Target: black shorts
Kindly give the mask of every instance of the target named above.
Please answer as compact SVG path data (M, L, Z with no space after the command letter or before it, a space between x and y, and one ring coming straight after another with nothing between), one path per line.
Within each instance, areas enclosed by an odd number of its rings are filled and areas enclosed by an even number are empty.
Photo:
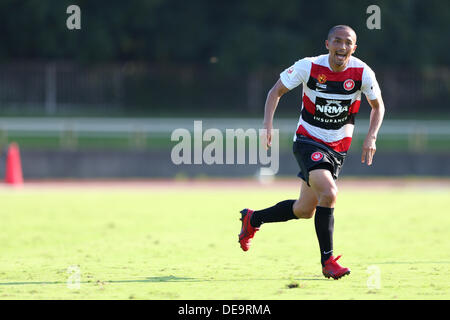
M293 147L293 151L300 168L298 176L309 184L309 171L316 169L326 169L330 171L334 179L337 179L345 159L346 154L335 151L324 145L311 139L301 135L297 135L296 141L294 141Z

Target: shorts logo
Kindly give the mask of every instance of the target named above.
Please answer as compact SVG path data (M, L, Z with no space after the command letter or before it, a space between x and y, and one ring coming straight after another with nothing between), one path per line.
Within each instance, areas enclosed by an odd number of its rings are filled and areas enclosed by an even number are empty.
M345 90L349 91L353 89L355 87L355 83L352 79L348 79L346 80L345 80L343 85Z
M311 160L316 162L322 160L324 156L323 153L319 152L314 152L311 156Z

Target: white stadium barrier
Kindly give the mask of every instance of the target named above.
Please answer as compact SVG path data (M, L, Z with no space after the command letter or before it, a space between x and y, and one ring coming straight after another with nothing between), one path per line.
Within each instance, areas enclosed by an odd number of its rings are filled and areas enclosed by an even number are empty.
M61 132L70 131L82 135L101 137L106 135L111 136L117 136L138 132L148 134L167 134L178 128L193 130L193 121L202 121L203 129L216 128L221 130L242 128L243 129L253 128L257 129L262 128L262 119L246 118L206 118L202 119L196 118L30 118L5 118L0 118L0 130L18 136L58 136ZM433 136L446 137L450 136L450 120L393 120L385 119L379 134L383 136L412 135L422 134ZM281 134L293 134L297 124L297 119L274 119L274 128L279 129ZM368 128L369 119L356 119L355 134L364 135Z

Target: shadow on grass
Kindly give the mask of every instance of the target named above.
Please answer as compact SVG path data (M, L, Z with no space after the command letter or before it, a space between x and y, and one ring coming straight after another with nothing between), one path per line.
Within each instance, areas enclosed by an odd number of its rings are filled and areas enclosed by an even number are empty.
M109 280L99 281L101 280L93 281L80 281L80 284L110 283L154 283L165 282L163 283L172 282L215 282L244 281L243 279L201 279L185 277L180 277L169 275L170 276L149 277L142 279L118 280ZM22 282L0 282L0 286L28 285L49 285L68 284L64 281L24 281ZM259 279L245 279L245 281L286 281L292 280L303 281L325 281L328 279L316 278L307 278L299 279L295 278L291 279L272 279L263 278Z
M168 276L147 277L142 279L116 280L98 280L80 281L80 284L92 284L99 283L103 284L110 283L156 283L179 282L219 282L242 281L330 281L320 276L312 278L301 278L283 279L267 278L233 279L204 279L185 277L179 277L170 275ZM17 281L15 282L0 282L0 286L29 285L51 285L68 284L64 281ZM387 261L383 262L378 262L373 264L449 264L450 261L416 261L412 262L404 261Z

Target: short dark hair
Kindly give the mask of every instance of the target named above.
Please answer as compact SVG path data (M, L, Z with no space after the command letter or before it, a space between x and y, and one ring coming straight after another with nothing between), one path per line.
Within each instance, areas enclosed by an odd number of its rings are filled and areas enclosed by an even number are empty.
M355 33L355 37L356 35L356 33L350 26L346 25L337 25L335 26L334 26L329 30L327 38L329 40L332 36L336 30L341 29L349 29Z

